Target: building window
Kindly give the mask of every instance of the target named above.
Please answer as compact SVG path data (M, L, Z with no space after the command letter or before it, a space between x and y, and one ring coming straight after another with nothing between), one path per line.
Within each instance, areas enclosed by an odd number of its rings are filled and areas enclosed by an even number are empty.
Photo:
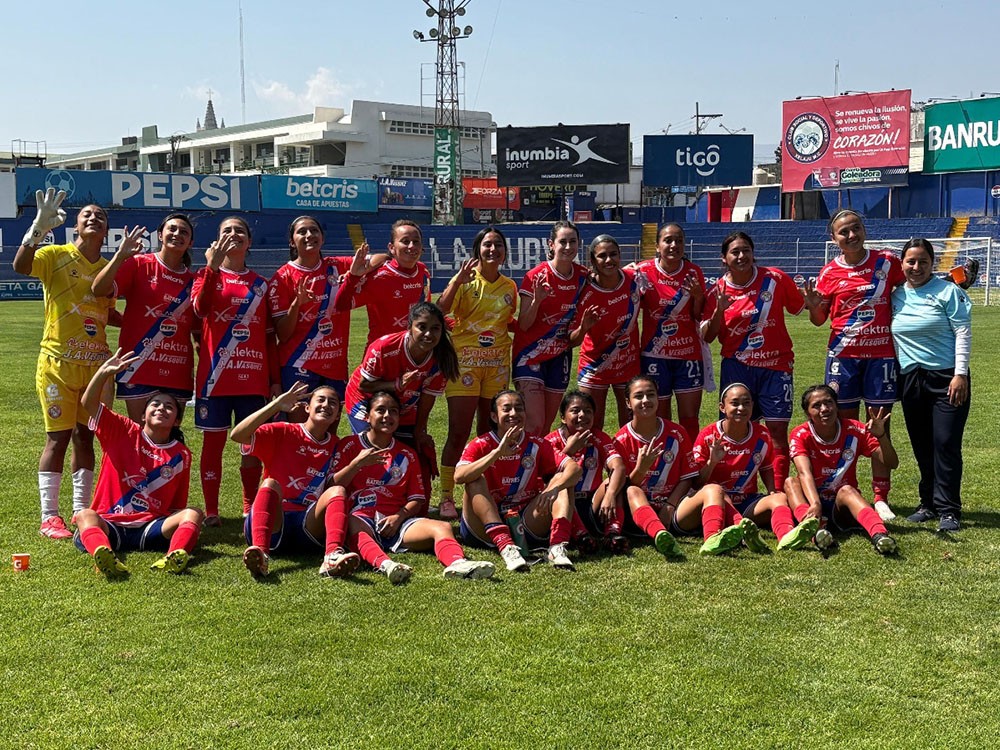
M431 123L422 123L406 121L391 120L389 124L388 132L393 134L433 136L435 126ZM460 134L461 138L479 140L477 139L489 137L487 129L460 126Z

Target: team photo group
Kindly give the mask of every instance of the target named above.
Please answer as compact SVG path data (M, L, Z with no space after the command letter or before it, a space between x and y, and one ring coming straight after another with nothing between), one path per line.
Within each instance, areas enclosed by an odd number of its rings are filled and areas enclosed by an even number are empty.
M678 537L699 537L701 555L723 554L743 546L756 553L799 549L829 550L848 532L865 534L878 554L893 555L891 475L900 462L889 431L893 404L899 403L919 475L916 510L906 519L952 533L961 529L962 438L970 406L971 302L960 284L935 273L934 247L925 239L911 239L899 254L866 248L863 217L851 210L836 211L828 227L839 252L814 279L795 281L782 270L757 264L750 235L732 232L720 245L721 276L707 285L702 269L686 258L684 230L675 223L658 228L655 257L627 264L615 237L603 233L583 248L577 226L566 220L552 225L546 261L527 272L519 286L504 272L508 246L502 228L486 226L473 238L472 255L433 300L420 225L404 218L393 225L387 249L358 246L353 256L324 255L324 225L314 216L297 217L288 228L289 260L268 280L250 269L251 227L240 215L223 219L214 238L198 238L189 216L173 212L157 226L157 251L143 251L144 226L129 228L111 259L103 257L109 218L100 205L83 206L75 217L75 240L62 246L43 242L66 218L62 192L37 192L37 214L14 258L14 270L42 281L45 325L35 378L46 433L38 470L42 536L73 541L108 579L128 576L123 552L158 551L153 568L181 574L189 565L203 527L218 527L226 441L239 444L246 569L265 578L273 555L317 555L321 577L348 577L363 564L400 585L414 573L394 552L430 552L449 578L490 578L500 563L509 571L528 571L537 553L553 567L570 570L582 556L627 553L644 538L668 559L684 557ZM825 358L825 382L793 389L793 346L785 317L803 314L830 332L827 348L804 356ZM203 439L196 466L205 509L188 504L193 458L180 427L188 409ZM361 362L348 358L352 309L367 307L368 336ZM440 448L428 430L432 409L444 396L448 435ZM67 455L72 483L72 515L58 508ZM702 398L717 398L718 420L701 424ZM856 470L862 457L870 460L871 487L860 487ZM106 343L108 326L120 328L117 351ZM718 340L722 361L715 369L708 344Z

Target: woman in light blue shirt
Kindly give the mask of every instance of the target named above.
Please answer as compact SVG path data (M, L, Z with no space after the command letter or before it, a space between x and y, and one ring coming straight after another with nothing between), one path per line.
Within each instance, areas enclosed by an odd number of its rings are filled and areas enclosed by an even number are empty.
M958 285L932 275L934 249L926 239L913 239L903 247L902 264L906 282L892 293L893 320L892 331L900 367L899 394L910 440L920 471L919 494L920 506L907 520L918 523L939 518L938 531L951 532L960 530L961 506L960 488L963 464L961 446L970 406L969 362L971 345L971 300Z

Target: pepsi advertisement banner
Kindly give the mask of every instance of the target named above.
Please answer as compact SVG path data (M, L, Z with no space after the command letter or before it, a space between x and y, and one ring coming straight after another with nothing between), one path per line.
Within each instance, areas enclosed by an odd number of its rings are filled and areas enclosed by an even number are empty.
M629 124L521 128L507 127L497 129L497 183L501 186L573 185L581 184L624 184L629 182Z
M753 135L673 135L647 136L643 137L643 183L652 187L693 186L741 186L751 184L753 163Z
M380 177L378 181L379 190L378 201L378 209L406 209L431 210L433 197L433 180L427 179Z
M358 179L261 175L260 179L262 208L299 209L314 211L329 211L376 212L378 208L379 187L375 180L367 179Z

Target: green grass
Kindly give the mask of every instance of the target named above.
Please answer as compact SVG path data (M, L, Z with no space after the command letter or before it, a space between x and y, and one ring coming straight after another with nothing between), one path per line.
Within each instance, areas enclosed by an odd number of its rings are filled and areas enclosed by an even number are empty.
M369 572L350 581L318 579L318 558L276 559L269 581L256 584L240 565L239 488L235 446L227 451L223 496L224 528L205 530L191 574L174 577L148 570L153 553L129 553L130 581L107 584L73 546L38 537L36 472L42 437L33 381L41 314L41 303L0 304L0 340L7 373L0 396L0 683L3 687L0 748L250 747L672 747L974 747L992 745L1000 734L998 668L1000 664L1000 547L995 492L1000 460L989 402L997 395L1000 310L976 308L972 414L966 437L965 528L950 540L900 522L891 527L902 548L898 559L879 559L865 539L853 535L828 560L813 552L699 558L696 540L683 540L686 562L667 562L647 545L630 557L582 562L574 575L539 566L526 576L500 573L494 582L445 582L432 555L400 555L417 570L411 584L397 589ZM826 333L800 319L790 322L798 353L796 390L821 379ZM916 473L898 409L894 435L903 463L894 476L894 504L905 513L915 506ZM32 571L16 574L9 565L10 552L31 551ZM436 407L431 424L439 446L444 444L445 407ZM363 315L355 324L351 362L359 361ZM189 442L197 455L201 437L188 423ZM702 422L711 420L714 403L707 397ZM196 478L192 502L201 502Z

